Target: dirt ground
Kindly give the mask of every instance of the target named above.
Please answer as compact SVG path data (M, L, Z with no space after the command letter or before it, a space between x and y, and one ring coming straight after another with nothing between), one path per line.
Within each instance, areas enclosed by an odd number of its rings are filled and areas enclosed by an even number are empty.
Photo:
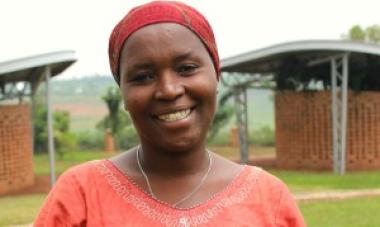
M35 176L34 184L32 185L19 190L10 192L5 194L0 195L2 196L16 195L29 194L35 194L48 193L50 189L50 176L48 175L38 175L40 176Z

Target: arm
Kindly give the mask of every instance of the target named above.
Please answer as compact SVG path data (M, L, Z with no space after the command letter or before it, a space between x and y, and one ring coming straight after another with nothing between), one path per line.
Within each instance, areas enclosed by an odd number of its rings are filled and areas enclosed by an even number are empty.
M303 218L301 213L297 206L297 205L287 187L283 183L283 188L281 194L280 200L277 212L276 213L276 218L275 220L276 226L283 227L305 227L306 225Z

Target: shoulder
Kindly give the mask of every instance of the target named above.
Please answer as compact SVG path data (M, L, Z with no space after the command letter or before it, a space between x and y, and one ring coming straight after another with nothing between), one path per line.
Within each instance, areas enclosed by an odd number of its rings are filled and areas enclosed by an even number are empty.
M275 223L279 226L291 226L304 227L305 225L302 215L299 210L295 201L286 184L282 180L268 172L257 167L250 167L251 171L255 177L256 189L254 193L261 197L259 200L261 204L259 204L271 213Z
M63 173L58 177L57 181L54 186L49 193L47 199L47 203L58 204L63 203L67 203L71 202L77 204L85 204L85 201L88 194L90 194L91 190L96 190L101 187L96 187L100 182L99 171L96 170L96 165L105 162L105 159L100 161L92 161L77 165L70 168Z
M93 160L95 161L90 161L80 164L73 166L67 169L62 175L63 176L71 176L84 175L93 173L95 165L96 165L99 163L101 163L105 161L103 160Z
M93 185L93 179L97 179L94 164L97 162L87 162L70 168L62 174L59 177L56 183L48 195L35 221L35 226L82 226L81 223L85 220L86 214L86 208L88 192L89 188L98 188L96 187L89 187Z
M267 189L265 190L274 191L281 191L288 188L287 187L286 184L280 179L267 171L261 168L253 166L251 166L251 172L255 175L257 184L261 186L260 187Z
M246 166L245 168L244 181L244 185L249 185L251 191L250 193L252 197L253 201L258 201L262 206L274 211L275 209L280 203L282 197L286 192L286 196L291 196L289 191L287 187L284 182L277 177L266 171L258 167L252 166Z
M104 166L106 161L104 160L94 160L96 161L91 161L87 162L71 167L59 176L59 177L57 181L58 186L59 184L71 182L73 184L81 185L89 183L90 180L96 179L96 176L100 173L99 169L103 166Z

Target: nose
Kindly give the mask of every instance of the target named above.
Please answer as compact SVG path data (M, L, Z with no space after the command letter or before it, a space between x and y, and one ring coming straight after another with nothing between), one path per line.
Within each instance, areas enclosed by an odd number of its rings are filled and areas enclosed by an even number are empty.
M180 77L174 72L170 71L164 71L159 77L159 78L154 95L155 98L159 100L174 100L184 94L185 90Z

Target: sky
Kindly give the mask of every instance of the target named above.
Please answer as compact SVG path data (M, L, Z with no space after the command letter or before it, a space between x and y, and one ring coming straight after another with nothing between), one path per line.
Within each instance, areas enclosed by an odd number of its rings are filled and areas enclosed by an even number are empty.
M111 75L108 62L108 38L115 24L133 7L149 1L138 0L0 0L0 62L33 55L63 50L75 50L78 61L58 77L63 79L95 75ZM342 34L346 33L352 25L358 24L364 27L380 23L380 0L374 0L259 0L184 0L184 2L196 8L206 16L214 30L221 59L246 52L285 42L301 40L318 39L341 39Z

